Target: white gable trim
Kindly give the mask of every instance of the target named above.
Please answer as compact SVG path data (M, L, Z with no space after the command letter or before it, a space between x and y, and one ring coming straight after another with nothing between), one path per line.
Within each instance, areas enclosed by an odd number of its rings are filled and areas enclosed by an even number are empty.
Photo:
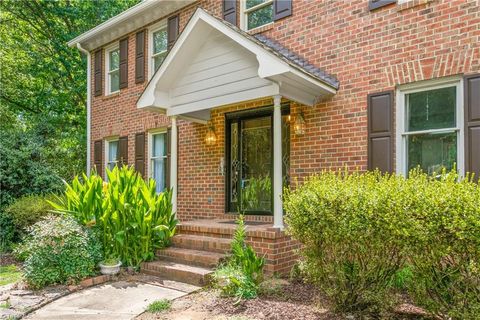
M164 109L167 115L182 115L189 116L188 113L204 110L223 105L275 95L280 95L312 107L319 98L337 93L335 89L283 60L256 43L199 8L194 14L177 40L175 44L158 70L154 75L137 102L137 108L158 109ZM249 54L254 55L258 68L256 72L258 87L252 88L247 86L248 80L240 81L234 85L239 88L232 91L231 86L228 92L215 91L215 87L204 89L198 96L190 95L189 99L180 99L173 94L168 86L181 76L181 71L175 70L169 70L175 59L185 59L177 61L177 70L179 61L192 61L191 57L198 53L183 47L190 45L200 45L198 33L206 40L213 32L217 32L245 50ZM209 119L198 119L204 121ZM250 58L244 61L251 61Z

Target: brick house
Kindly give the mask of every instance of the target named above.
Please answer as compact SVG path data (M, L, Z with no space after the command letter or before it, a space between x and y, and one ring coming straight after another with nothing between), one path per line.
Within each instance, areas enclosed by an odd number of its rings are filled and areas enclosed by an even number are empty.
M283 232L282 187L296 185L305 177L321 170L344 168L364 170L378 168L384 171L407 174L409 169L418 166L430 174L456 166L460 174L480 171L480 1L400 0L313 1L309 0L200 0L160 1L142 2L69 42L69 46L76 46L88 56L88 170L94 167L104 176L105 168L120 163L133 164L141 174L156 179L158 191L173 187L173 204L181 224L173 246L159 254L168 260L209 267L216 263L226 249L234 227L233 220L239 207L247 214L249 239L257 251L266 255L268 272L287 272L295 260L294 250L298 245ZM152 272L174 267L158 260L143 267ZM183 276L203 271L182 266Z

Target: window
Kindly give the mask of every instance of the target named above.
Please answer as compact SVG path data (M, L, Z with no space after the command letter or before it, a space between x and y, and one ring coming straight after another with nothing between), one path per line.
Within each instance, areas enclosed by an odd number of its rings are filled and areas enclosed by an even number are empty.
M242 8L243 13L241 19L243 29L249 30L266 25L273 22L273 0L247 0L241 2Z
M156 181L156 191L160 192L164 191L167 186L166 184L167 170L167 141L166 132L158 132L150 135L150 148L149 146L150 154L150 177Z
M119 47L117 46L106 50L106 65L107 71L106 69L107 79L107 94L115 93L115 92L119 91L119 66L120 56Z
M418 88L412 87L400 91L398 117L398 127L400 131L398 143L400 153L397 157L397 167L400 173L407 174L412 169L419 167L428 174L436 176L444 169L450 170L456 166L459 172L463 174L463 135L462 94L460 81L448 81L443 80L441 84Z
M109 170L113 170L113 169L118 163L118 140L107 140L106 143L106 166Z
M161 27L154 27L153 31L150 34L150 57L149 67L150 77L156 72L162 63L166 56L168 48L167 43L168 45L167 29L164 23Z

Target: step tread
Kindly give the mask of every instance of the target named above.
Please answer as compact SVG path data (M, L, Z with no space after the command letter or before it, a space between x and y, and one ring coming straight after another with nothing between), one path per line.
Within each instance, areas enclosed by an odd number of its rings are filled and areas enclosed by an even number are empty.
M169 261L159 260L155 260L157 261L148 262L146 263L146 267L148 267L144 269L149 269L150 266L154 268L162 268L168 270L179 270L183 272L186 272L198 274L204 276L212 273L214 271L210 268L195 266Z
M217 252L208 251L184 248L172 246L164 249L161 249L157 251L157 255L161 256L163 252L170 256L186 255L197 256L206 256L217 259L221 259L227 256L225 254Z

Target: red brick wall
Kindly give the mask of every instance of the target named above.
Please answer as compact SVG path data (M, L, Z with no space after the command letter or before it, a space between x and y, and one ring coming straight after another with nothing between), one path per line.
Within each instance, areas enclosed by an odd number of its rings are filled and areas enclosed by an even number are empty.
M480 4L478 0L462 1L422 1L416 0L400 5L392 5L369 12L367 0L347 1L308 1L294 0L293 5L293 15L277 22L270 27L263 28L262 32L338 78L340 82L340 89L334 97L311 108L304 108L307 131L303 137L291 136L291 172L293 181L323 169L344 167L366 169L367 161L367 129L366 116L367 94L394 89L394 85L452 75L480 72ZM219 168L221 159L224 155L223 116L225 112L262 105L271 104L271 99L212 110L212 118L218 138L216 146L206 146L204 140L207 126L180 121L179 133L179 185L178 202L180 219L217 216L224 213L224 179ZM129 34L129 86L118 94L110 97L94 97L92 107L92 143L91 148L93 160L93 141L114 135L129 135L129 163L133 165L134 133L169 125L164 116L136 109L135 103L146 84L134 84L134 49L135 33ZM182 29L198 5L217 15L221 15L221 1L205 1L196 3L180 11L180 24ZM300 108L293 105L291 112L294 116Z

